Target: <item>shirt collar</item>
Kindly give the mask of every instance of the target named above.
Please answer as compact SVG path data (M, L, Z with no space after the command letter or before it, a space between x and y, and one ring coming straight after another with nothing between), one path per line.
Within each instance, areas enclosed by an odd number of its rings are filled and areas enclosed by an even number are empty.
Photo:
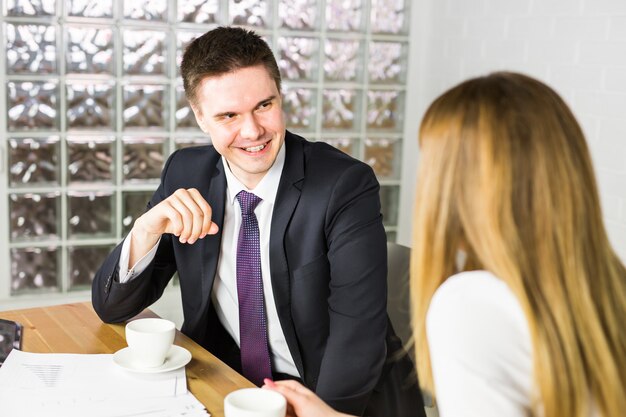
M286 150L286 144L284 141L273 164L255 188L251 190L244 186L235 176L232 172L226 159L222 155L222 161L225 168L225 172L227 184L227 196L229 204L235 204L236 197L239 192L243 190L254 193L264 201L273 204L275 200L285 160Z

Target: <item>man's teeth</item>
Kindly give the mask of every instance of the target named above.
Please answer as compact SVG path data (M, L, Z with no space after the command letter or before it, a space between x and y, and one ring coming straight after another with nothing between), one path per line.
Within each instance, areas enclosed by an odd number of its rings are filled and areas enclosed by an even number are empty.
M264 144L253 147L245 148L246 151L251 152L257 152L265 148L266 145Z

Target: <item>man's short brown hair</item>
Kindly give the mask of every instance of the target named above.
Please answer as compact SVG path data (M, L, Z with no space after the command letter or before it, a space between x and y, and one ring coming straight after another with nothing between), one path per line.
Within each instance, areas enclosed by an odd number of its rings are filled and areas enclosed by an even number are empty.
M259 65L263 65L274 80L279 92L281 87L281 77L275 58L268 44L257 33L238 27L218 27L193 40L187 47L184 53L181 65L181 71L185 93L190 103L195 104L196 98L196 90L201 81L207 77L223 75L240 69Z

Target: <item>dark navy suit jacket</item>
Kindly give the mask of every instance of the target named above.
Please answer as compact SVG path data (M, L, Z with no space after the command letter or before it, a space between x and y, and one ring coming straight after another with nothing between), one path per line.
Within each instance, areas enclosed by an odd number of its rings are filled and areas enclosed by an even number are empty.
M312 143L287 131L285 140L286 158L277 193L271 226L270 247L271 281L280 322L292 356L305 384L316 391L321 398L340 411L361 414L380 378L387 355L386 272L386 238L380 210L379 185L371 168L324 143ZM213 208L213 221L221 228L219 233L205 238L192 245L179 243L172 235L163 235L154 260L145 271L128 283L120 284L117 276L121 245L114 249L95 276L92 295L94 309L105 322L121 322L134 316L157 300L176 271L179 275L184 317L183 332L236 368L237 364L225 356L232 341L216 319L210 296L218 263L226 195L226 181L221 157L212 146L182 149L172 154L164 167L160 185L148 205L148 210L180 188L196 188Z

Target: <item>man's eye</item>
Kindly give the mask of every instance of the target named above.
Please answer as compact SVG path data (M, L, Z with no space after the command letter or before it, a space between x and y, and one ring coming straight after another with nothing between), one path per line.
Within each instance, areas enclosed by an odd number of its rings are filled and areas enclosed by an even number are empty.
M268 102L261 103L259 106L260 109L262 109L270 107L272 103L271 101L266 101Z
M233 113L228 113L223 115L223 119L231 119L235 117L235 114Z

